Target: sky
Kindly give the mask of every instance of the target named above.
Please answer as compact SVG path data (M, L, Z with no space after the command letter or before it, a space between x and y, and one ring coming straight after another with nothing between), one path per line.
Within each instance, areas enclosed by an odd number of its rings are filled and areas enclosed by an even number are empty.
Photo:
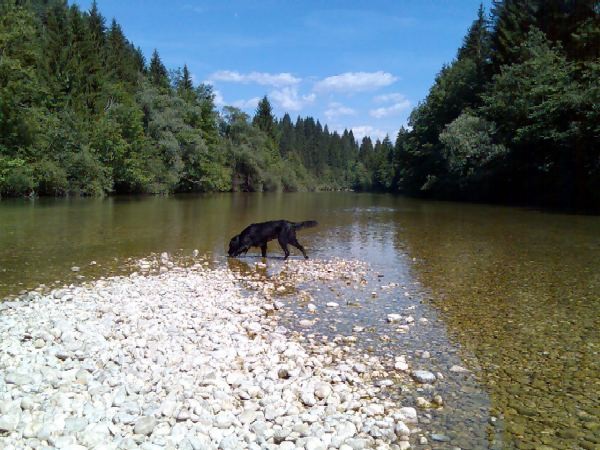
M451 62L477 12L481 0L219 0L96 0L108 26L114 17L130 41L141 48L148 62L155 48L169 70L187 65L195 83L211 83L216 95L215 101L219 109L226 105L236 106L252 116L260 99L267 95L277 118L288 112L292 118L311 116L332 130L352 129L357 140L368 134L374 139L383 139L387 133L393 141L400 127L406 126L411 110L424 99L442 65ZM84 10L89 9L92 0L74 1ZM482 3L489 10L490 0Z

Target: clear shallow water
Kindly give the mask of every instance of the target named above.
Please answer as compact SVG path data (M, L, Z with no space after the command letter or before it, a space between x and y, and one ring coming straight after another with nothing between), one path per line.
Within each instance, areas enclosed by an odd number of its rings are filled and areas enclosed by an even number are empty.
M451 442L433 442L417 448L542 448L542 444L556 449L599 448L600 439L600 217L578 216L501 207L422 201L384 195L341 193L309 194L232 194L201 196L20 201L7 199L0 202L0 298L44 285L122 272L127 259L165 251L189 256L194 248L211 255L216 264L230 264L233 270L257 271L255 256L229 262L223 257L229 238L251 222L283 218L294 220L317 219L320 227L302 231L299 238L312 258L340 257L369 263L364 286L349 286L344 283L316 283L297 287L312 294L319 307L319 320L309 332L318 335L350 334L355 323L366 327L356 343L358 351L375 352L387 358L404 353L412 366L442 372L445 378L434 386L445 400L445 407L422 413L424 433L444 433ZM388 312L411 313L417 320L425 316L430 322L416 325L408 334L399 333L384 320ZM281 295L288 305L282 319L292 326L307 312L305 306L293 296ZM264 276L275 276L284 268L278 245L271 242ZM396 387L387 387L383 393L406 403L421 395L429 398L434 392L402 392ZM454 363L471 369L471 375L453 374L447 370ZM341 303L335 311L321 307L329 300ZM380 286L393 282L399 285L395 290L382 290ZM422 351L430 351L431 358L421 359ZM71 272L72 265L82 267L80 272Z

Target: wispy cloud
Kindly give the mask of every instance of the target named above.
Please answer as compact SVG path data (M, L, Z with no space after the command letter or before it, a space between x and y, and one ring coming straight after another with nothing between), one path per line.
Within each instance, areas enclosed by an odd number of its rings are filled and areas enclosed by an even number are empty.
M360 92L372 90L387 86L395 82L398 78L387 72L379 71L375 72L347 72L339 75L331 76L317 82L314 87L314 90L320 92L334 91L339 92Z
M331 102L328 106L324 113L328 120L331 120L341 116L350 115L355 115L356 111L353 109L336 102Z
M290 86L295 85L301 82L301 79L296 77L289 73L279 73L275 74L262 72L252 72L244 74L236 71L223 70L215 72L209 76L209 81L212 82L216 81L229 82L248 84L252 83L257 84L277 87Z
M387 94L379 95L373 98L374 103L387 103L394 102L398 103L406 100L406 98L403 94L399 93L391 93Z
M364 136L369 136L373 139L382 139L389 134L385 131L374 127L370 125L361 125L357 126L353 126L351 127L353 134L356 139L360 141Z
M247 109L256 108L258 104L261 99L260 97L253 97L253 98L245 100L238 100L231 103L230 105L243 110L243 109Z
M279 107L286 111L298 111L302 109L307 105L313 103L317 96L313 93L306 95L300 95L297 88L294 86L289 86L271 92L269 96Z
M411 105L409 101L405 99L405 100L395 103L390 106L377 108L369 111L370 115L375 118L381 118L396 114L405 110L409 108Z

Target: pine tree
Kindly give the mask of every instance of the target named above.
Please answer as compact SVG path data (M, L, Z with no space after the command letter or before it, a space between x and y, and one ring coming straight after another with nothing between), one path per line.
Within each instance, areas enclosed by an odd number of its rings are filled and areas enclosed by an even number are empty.
M188 65L184 65L183 70L183 75L182 77L180 86L182 89L190 91L193 90L193 83L191 77L191 75L187 66Z
M105 51L106 37L105 35L106 31L105 18L101 14L98 8L96 0L94 0L90 8L87 18L92 40L94 43L94 48L98 55L102 55Z
M393 191L398 191L402 185L406 170L409 169L405 164L405 159L407 150L410 146L410 132L403 126L399 129L394 145L393 165L393 179L391 187Z
M175 81L177 92L179 96L188 102L192 102L196 100L196 96L194 92L194 88L192 78L187 65L184 66L182 71L178 71L178 75Z
M45 78L45 83L52 88L50 90L52 96L51 103L56 107L61 106L66 100L66 95L71 91L73 80L66 69L70 57L72 36L67 15L68 10L66 0L54 2L43 14L43 22L45 26L45 33L43 33L42 52L45 57L42 60L43 67L40 74Z
M369 164L368 162L371 157L373 153L373 145L370 136L364 136L362 140L360 145L358 158L361 163L365 164L368 168Z
M112 78L124 82L135 84L139 73L139 60L135 53L135 49L127 40L120 25L113 19L111 26L107 34L107 65L111 73Z
M535 25L534 10L535 6L534 1L528 0L494 0L491 12L492 16L493 29L492 40L492 61L495 73L499 72L501 66L505 64L510 64L515 58L515 53L518 51L520 43L526 41L526 36L532 25Z
M2 157L8 153L16 157L18 153L22 153L22 149L35 142L36 125L33 115L37 102L41 100L42 88L36 69L40 60L39 43L35 27L35 20L32 14L23 8L12 6L4 6L0 20L0 67L0 178L2 169Z
M157 50L155 49L153 52L150 63L148 73L149 78L152 84L157 87L163 89L169 89L169 81L168 72L161 60Z
M264 132L270 137L274 139L275 137L275 123L274 118L272 112L272 108L267 96L264 96L262 100L258 104L255 115L252 121L252 124Z
M134 65L136 72L141 73L146 73L146 60L143 53L142 49L138 46L134 51Z
M470 73L465 73L466 82L469 83L470 91L469 95L463 99L464 103L472 107L479 106L481 103L479 96L484 89L486 85L491 79L491 34L488 28L488 22L483 5L480 5L476 18L470 27L463 41L463 45L459 49L457 53L457 64L463 63L465 67L474 66L474 70Z
M280 130L279 151L282 156L285 157L295 150L294 144L295 142L295 134L293 125L290 116L286 113L283 118L280 124Z
M72 5L69 9L68 17L71 33L70 54L65 67L73 81L69 101L73 107L81 112L85 109L90 112L97 112L100 107L99 102L99 92L103 85L105 72L101 56L94 52L94 42L87 22L76 5Z
M219 137L218 130L218 114L215 108L215 96L212 89L212 86L205 84L200 84L195 91L196 100L199 105L200 111L200 129L202 130L204 139L209 145L213 146L218 144Z

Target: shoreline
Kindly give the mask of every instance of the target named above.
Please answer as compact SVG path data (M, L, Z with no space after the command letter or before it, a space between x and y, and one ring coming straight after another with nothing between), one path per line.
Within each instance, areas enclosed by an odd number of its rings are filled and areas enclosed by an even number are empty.
M419 431L416 409L377 397L378 389L371 383L369 372L377 366L377 358L348 352L333 342L303 346L300 340L280 325L271 311L280 307L260 293L244 295L235 274L225 268L209 268L196 264L187 268L174 267L159 274L112 277L44 295L30 294L30 301L3 302L0 320L0 336L5 350L0 356L0 440L6 448L41 448L45 445L68 449L167 448L272 448L341 449L379 448L408 449Z

